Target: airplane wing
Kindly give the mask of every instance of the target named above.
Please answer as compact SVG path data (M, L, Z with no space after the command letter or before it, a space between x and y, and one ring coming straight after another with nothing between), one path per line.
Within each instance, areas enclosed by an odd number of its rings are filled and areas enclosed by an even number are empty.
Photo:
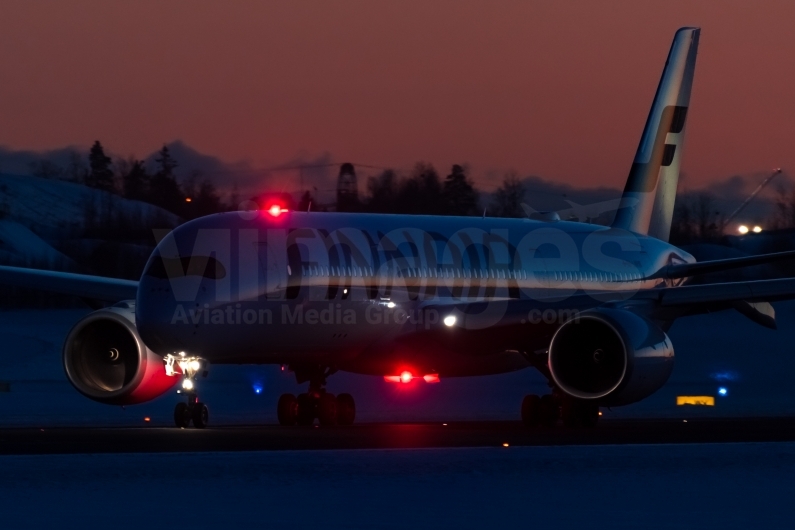
M37 289L87 298L111 302L135 299L137 294L138 282L129 280L62 272L6 266L0 266L0 284L20 287Z
M661 306L677 306L701 304L712 304L737 301L756 302L771 302L795 299L795 278L786 278L782 279L760 280L674 287L642 292L654 294L658 291L657 297Z
M663 318L678 317L733 308L754 322L770 329L776 329L775 310L770 302L795 299L795 278L722 283L675 287L657 290L657 308L654 312ZM643 292L639 297L650 294L655 297L655 290Z
M673 320L686 316L730 309L735 309L758 324L775 329L775 312L770 302L795 299L795 278L735 282L641 290L629 299L616 302L620 307L662 320ZM517 300L509 299L486 302L454 302L446 303L432 302L420 305L423 311L433 310L442 315L456 315L463 326L470 329L483 329L495 326L514 326L525 322L530 311L550 309L574 313L603 305L590 294L578 293L564 299L536 300Z
M790 259L795 259L795 251L780 252L736 258L723 259L703 262L689 263L670 265L660 270L653 278L660 278L658 277L673 279L687 277L737 268L763 264Z

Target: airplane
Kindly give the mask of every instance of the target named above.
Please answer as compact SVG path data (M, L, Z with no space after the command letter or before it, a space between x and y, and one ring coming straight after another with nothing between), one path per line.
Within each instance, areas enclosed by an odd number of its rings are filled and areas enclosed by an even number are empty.
M299 395L283 394L277 402L277 417L281 425L349 425L355 421L356 404L349 392L335 396L326 390L327 379L338 371L379 376L396 383L434 384L449 377L483 376L533 368L549 379L550 394L525 396L520 411L525 425L596 425L600 407L625 405L645 399L664 385L673 371L674 347L666 332L677 318L733 308L758 324L775 328L773 302L795 298L795 278L688 286L688 280L701 274L795 258L795 251L703 262L668 243L700 31L686 26L676 32L612 226L550 220L289 211L277 204L248 211L213 214L156 235L159 241L138 281L11 267L0 267L0 283L64 293L115 304L82 317L67 335L62 353L67 379L84 396L107 405L129 405L147 401L177 387L186 399L174 408L174 423L181 427L205 427L210 419L208 405L199 399L199 389L211 364L276 364L293 371L298 385L309 384Z
M582 205L568 199L564 199L570 206L571 208L554 211L537 211L525 203L520 203L525 214L529 219L550 220L570 220L575 219L579 222L586 223L594 219L598 218L601 214L616 210L623 207L629 207L628 200L619 198L620 199L612 199L586 205Z

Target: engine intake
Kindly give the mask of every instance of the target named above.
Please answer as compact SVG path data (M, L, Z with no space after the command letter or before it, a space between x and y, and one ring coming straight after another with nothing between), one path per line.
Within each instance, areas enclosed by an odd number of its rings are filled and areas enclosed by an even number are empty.
M123 302L112 307L93 312L75 325L67 337L63 351L64 368L68 379L79 392L96 401L107 404L126 405L144 402L155 398L168 390L179 381L179 377L171 377L166 374L162 357L149 350L142 341L135 327L134 302Z
M578 317L563 324L554 335L549 347L549 367L553 379L561 390L574 397L591 400L596 400L605 405L624 405L644 399L662 387L669 378L673 368L674 352L670 339L658 326L644 318L625 310L600 308L581 313Z

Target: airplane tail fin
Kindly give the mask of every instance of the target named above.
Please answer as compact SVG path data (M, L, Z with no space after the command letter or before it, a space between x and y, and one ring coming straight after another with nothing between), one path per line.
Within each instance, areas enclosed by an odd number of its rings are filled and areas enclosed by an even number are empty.
M622 204L617 212L612 226L668 241L676 193L685 132L685 125L694 73L700 28L681 28L676 33L663 72L622 196Z

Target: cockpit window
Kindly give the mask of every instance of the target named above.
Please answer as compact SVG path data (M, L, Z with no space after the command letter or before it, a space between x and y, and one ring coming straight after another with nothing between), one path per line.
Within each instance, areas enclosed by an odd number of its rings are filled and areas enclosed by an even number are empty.
M211 256L191 256L175 258L163 258L159 256L152 261L145 274L156 278L163 279L174 278L186 276L199 276L211 279L219 280L226 276L226 271L224 267L218 260Z

